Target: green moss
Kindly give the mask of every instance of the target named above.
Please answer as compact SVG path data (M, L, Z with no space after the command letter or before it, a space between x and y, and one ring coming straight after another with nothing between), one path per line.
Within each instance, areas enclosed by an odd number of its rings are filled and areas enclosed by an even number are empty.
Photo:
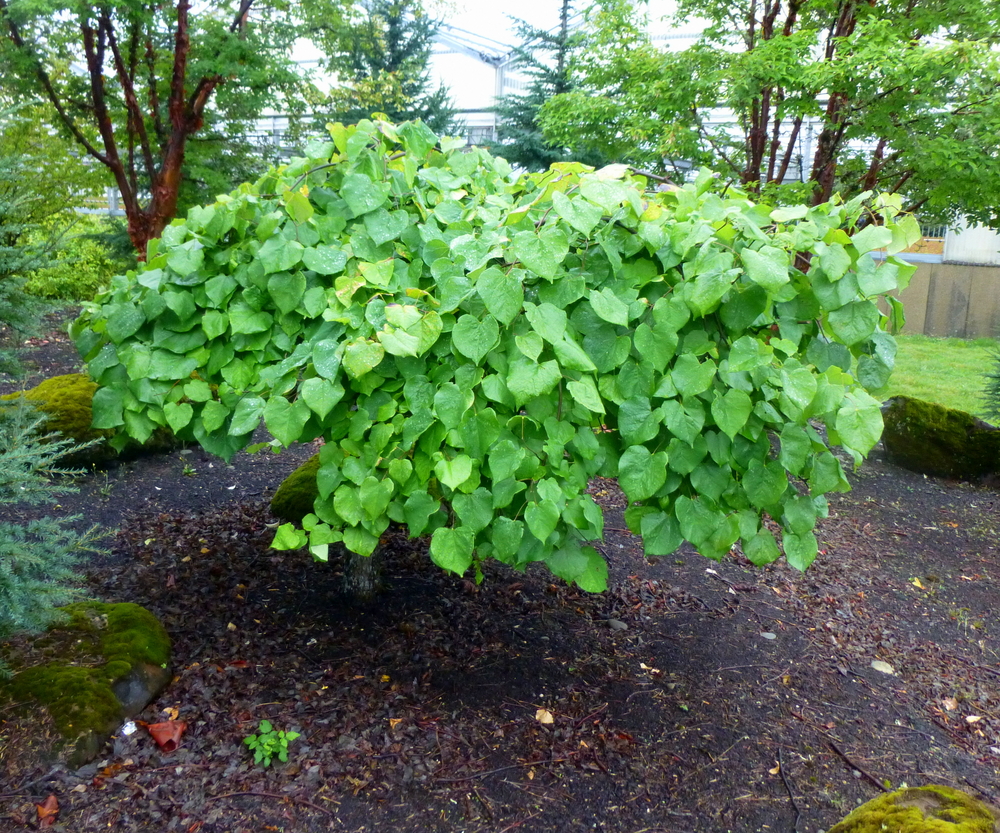
M92 735L112 732L124 717L122 705L112 687L139 666L167 667L170 660L170 640L154 614L132 603L107 604L96 602L83 602L64 607L65 619L32 645L35 656L29 668L24 657L10 660L15 673L12 679L0 685L0 695L14 703L33 702L40 704L50 713L60 734L65 738L90 744Z
M84 374L67 374L47 379L27 391L0 396L1 400L13 400L21 396L34 404L47 415L46 430L60 433L77 442L86 442L96 438L108 438L112 432L92 429L92 400L98 385Z
M937 404L907 397L897 397L891 401L884 414L883 442L891 459L911 470L936 476L975 480L1000 472L1000 431L968 413L951 409Z
M314 501L318 495L317 476L320 465L320 455L316 454L292 472L281 484L272 498L270 506L274 515L282 520L298 523L308 514L313 512Z
M12 400L22 397L33 404L47 415L45 431L58 433L80 444L96 439L107 440L114 436L115 431L94 429L91 425L93 420L92 405L94 394L98 386L86 374L68 374L48 378L29 390L0 396L0 400ZM131 441L122 451L121 456L133 456L140 453L152 453L169 450L177 444L170 431L161 428L155 432L143 446ZM103 463L118 457L119 453L106 442L102 442L75 454L67 455L66 462L72 465Z
M987 805L960 791L941 786L926 786L900 790L877 797L858 808L831 829L827 833L883 833L888 830L894 833L998 833L996 812Z

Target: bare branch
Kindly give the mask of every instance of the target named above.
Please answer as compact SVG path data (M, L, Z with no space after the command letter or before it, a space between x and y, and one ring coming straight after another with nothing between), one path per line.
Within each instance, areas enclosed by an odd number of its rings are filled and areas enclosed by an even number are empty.
M144 117L135 92L134 81L134 72L130 73L121 53L109 12L105 9L101 13L100 24L103 29L111 52L128 113L129 154L130 158L129 164L133 189L138 191L138 183L134 163L134 141L137 136L147 173L151 178L155 172L155 164L146 129ZM136 38L133 32L133 44Z
M802 128L802 116L797 116L794 122L792 122L792 134L788 138L788 144L785 148L785 154L781 161L781 166L775 179L779 182L784 182L785 177L788 173L788 167L791 163L795 150L795 144L798 140L799 136L799 132Z

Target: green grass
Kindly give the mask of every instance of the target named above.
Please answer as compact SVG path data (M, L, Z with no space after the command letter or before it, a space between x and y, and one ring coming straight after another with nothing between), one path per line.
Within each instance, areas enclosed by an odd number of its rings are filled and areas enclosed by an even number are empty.
M983 397L987 373L996 368L999 343L996 339L986 338L971 340L932 337L921 335L903 335L897 337L898 349L895 367L888 386L877 393L884 399L898 395L904 395L929 401L971 413L981 418L988 418Z

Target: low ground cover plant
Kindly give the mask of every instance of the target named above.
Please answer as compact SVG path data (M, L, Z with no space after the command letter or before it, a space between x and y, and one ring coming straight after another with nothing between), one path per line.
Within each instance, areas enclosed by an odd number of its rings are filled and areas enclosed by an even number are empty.
M274 728L269 720L262 720L259 725L258 732L244 738L244 742L253 754L255 763L265 767L269 766L274 758L287 763L289 744L301 735L297 732L280 730Z
M625 518L651 555L669 554L687 539L704 555L720 559L737 541L755 564L781 557L804 570L818 553L813 526L826 512L826 493L849 488L834 445L859 462L881 435L880 403L866 391L886 385L896 347L887 330L902 323L901 309L891 296L884 316L876 300L908 282L914 268L892 257L920 237L914 218L899 215L899 199L866 194L848 203L775 207L756 204L705 170L685 188L657 192L622 165L595 170L563 163L542 174L516 176L502 159L434 135L420 123L367 122L335 126L301 158L176 221L150 246L145 266L113 279L108 290L87 307L72 332L100 388L94 398L95 427L120 428L141 442L161 425L227 459L248 444L262 420L278 447L322 437L317 500L301 526L280 526L273 545L284 550L306 545L321 560L336 542L362 557L373 554L390 522L430 538L430 556L443 568L463 575L491 557L521 569L535 560L588 591L605 588L607 567L591 542L603 536L603 513L586 491L594 475L617 477L631 504ZM880 264L867 255L878 247L891 255Z

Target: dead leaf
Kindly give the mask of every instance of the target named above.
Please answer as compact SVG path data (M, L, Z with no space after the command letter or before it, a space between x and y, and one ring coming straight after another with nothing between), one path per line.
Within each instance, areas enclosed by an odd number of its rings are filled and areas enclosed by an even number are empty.
M163 709L162 712L167 718L169 720L177 720L179 713L178 708L174 707L168 707L170 708Z
M888 675L895 675L895 671L891 665L881 660L872 660L870 666L875 670Z
M544 708L540 708L536 711L535 718L536 720L544 725L554 724L554 716L550 711Z
M70 792L85 793L88 787L84 784L79 784L71 788Z
M911 584L919 589L924 589L924 585L921 582L919 578L911 578Z
M974 724L982 719L982 716L976 715L969 715L965 717L966 722L970 724Z
M402 722L402 718L389 718L390 729L394 729Z
M942 702L946 710L951 711L958 709L958 701L954 698L945 698Z
M776 765L772 768L768 770L769 774L774 775L778 775L780 771L780 765L776 761Z
M185 721L171 721L147 725L147 730L162 751L169 753L174 752L178 748L180 739L187 727Z
M59 811L59 806L57 798L54 794L50 794L42 804L36 804L40 828L50 827L54 823Z

